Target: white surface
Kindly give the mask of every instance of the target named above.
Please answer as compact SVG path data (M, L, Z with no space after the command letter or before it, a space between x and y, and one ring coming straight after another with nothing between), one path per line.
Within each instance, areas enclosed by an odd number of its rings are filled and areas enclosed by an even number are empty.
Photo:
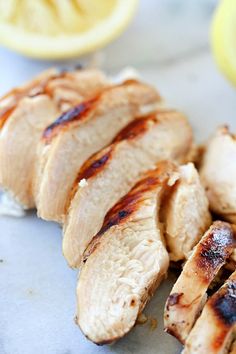
M33 213L22 219L0 217L0 260L0 302L0 354L94 354L98 353L141 354L166 354L179 353L180 347L176 340L162 331L163 324L162 317L163 305L171 284L167 281L157 292L155 297L145 311L158 320L158 328L152 332L149 322L142 326L136 326L133 331L122 340L111 346L98 347L86 340L74 323L76 272L69 269L61 254L61 232L58 225L41 221ZM164 97L173 105L183 110L189 117L199 140L204 140L218 124L229 123L236 131L236 91L228 84L215 67L208 48L208 28L212 9L216 1L212 0L142 0L138 15L133 24L123 36L105 50L106 60L102 65L111 72L116 72L124 66L133 65L139 69L146 80L156 85ZM4 49L0 49L0 94L51 64L23 58Z

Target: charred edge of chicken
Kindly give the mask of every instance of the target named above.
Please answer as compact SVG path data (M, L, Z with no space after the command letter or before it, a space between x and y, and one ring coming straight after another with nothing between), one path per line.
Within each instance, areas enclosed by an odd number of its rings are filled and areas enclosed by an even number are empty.
M215 221L212 225L208 232L207 237L201 240L199 244L198 252L198 256L196 260L196 269L201 270L201 277L207 284L212 277L215 269L230 256L230 254L235 243L234 238L233 231L231 227L228 223L220 221Z

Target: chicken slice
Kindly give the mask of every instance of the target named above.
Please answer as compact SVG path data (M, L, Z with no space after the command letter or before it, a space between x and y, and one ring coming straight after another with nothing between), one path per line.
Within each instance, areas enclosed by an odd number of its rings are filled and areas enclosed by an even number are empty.
M226 220L236 223L236 145L236 137L230 133L227 127L223 127L219 129L209 142L206 148L200 173L202 181L206 189L212 211L222 216Z
M200 316L196 322L185 343L185 348L182 353L185 354L203 354L207 353L214 354L224 354L228 351L234 337L236 329L236 270L225 283L206 303Z
M162 219L166 225L165 235L171 260L176 261L187 259L189 255L189 253L198 242L203 234L211 224L211 217L207 198L205 194L205 190L201 184L197 170L191 162L189 164L179 167L178 171L180 177L175 187L173 192L166 202L162 212Z
M37 144L45 127L51 123L61 112L63 108L64 100L63 94L60 101L57 93L57 99L54 99L54 91L49 87L51 82L50 79L43 87L32 95L32 91L30 91L30 96L21 97L1 129L0 136L0 183L3 188L10 192L19 203L26 209L34 207L34 200L32 186L36 161L36 154ZM97 94L106 85L107 81L103 74L98 71L91 70L76 72L76 76L75 93L79 84L81 84L81 88L78 92L78 104L81 100L84 84L83 80L89 83L90 90L92 81L95 89L91 91L91 95ZM52 78L52 80L61 80L60 87L63 88L63 78L65 81L63 91L66 95L68 77L73 77L73 73L62 73L57 76ZM82 99L87 98L87 91L85 88L85 95ZM74 105L76 101L72 100L71 104ZM75 82L75 78L70 80Z
M206 300L206 292L208 287L218 272L232 252L234 247L234 236L230 224L219 221L215 221L194 249L192 254L185 264L182 272L175 284L167 300L164 315L165 330L173 335L183 343L185 343L189 333Z
M77 287L77 322L86 337L98 344L110 343L124 336L134 325L138 316L168 271L169 259L163 240L162 227L159 221L158 214L164 193L171 188L171 176L176 167L171 163L161 161L156 169L146 174L125 197L124 197L107 213L103 226L97 235L93 238L84 255L84 263L81 270Z
M155 89L145 84L134 81L130 81L107 89L94 99L80 104L63 115L54 123L45 130L44 137L38 149L39 161L35 188L34 192L39 216L47 220L51 220L63 222L69 201L70 192L72 188L80 168L85 161L93 154L108 145L119 131L136 117L140 116L143 112L150 113L156 109L161 100Z
M143 173L150 169L154 168L155 164L161 160L176 160L183 163L192 143L192 131L185 117L177 111L163 111L150 116L147 118L141 118L133 122L118 135L114 143L91 158L82 168L77 178L79 183L75 183L75 194L69 209L64 226L63 252L70 266L77 267L80 265L81 257L85 249L93 236L97 234L103 223L104 217L110 208L135 185Z

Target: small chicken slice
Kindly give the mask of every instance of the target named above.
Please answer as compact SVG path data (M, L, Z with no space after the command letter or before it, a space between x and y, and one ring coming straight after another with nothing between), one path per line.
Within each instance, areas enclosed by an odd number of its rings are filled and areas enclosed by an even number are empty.
M167 200L162 212L162 219L166 225L165 236L171 260L176 261L187 259L189 255L189 253L198 242L202 236L204 232L208 229L211 224L211 216L209 210L209 206L205 191L201 184L197 170L192 163L186 165L180 166L178 170L180 177L171 195Z
M224 284L206 303L200 316L196 322L185 343L185 348L182 353L185 354L204 354L208 353L213 354L223 354L228 352L229 348L233 341L236 329L236 270Z
M51 80L44 84L36 93L35 91L32 97L32 91L30 91L30 96L22 97L17 103L12 112L4 123L0 133L0 183L3 188L10 192L13 196L25 209L35 207L32 186L36 162L36 154L37 144L46 126L53 122L62 111L64 103L64 99L63 94L60 101L58 94L56 99L54 99L54 91L50 88ZM79 93L77 103L81 102L81 96L83 99L89 99L87 89L85 89L85 96L82 95L84 84L84 80L89 83L90 93L92 96L98 93L106 85L107 81L103 74L98 71L92 70L84 70L76 73L75 91ZM73 73L61 73L51 79L60 80L60 87L66 95L67 89L67 83L70 77L73 77ZM94 90L91 89L91 82L93 82ZM76 104L73 98L71 105ZM63 87L62 83L64 78L65 82ZM80 83L81 89L77 90ZM71 83L75 80L71 78ZM67 106L70 101L66 101ZM72 89L70 85L69 92Z
M82 254L94 235L96 235L103 223L104 217L110 208L135 185L143 173L150 169L154 168L156 163L162 160L176 160L183 163L192 143L192 131L185 117L178 112L169 110L165 112L161 111L146 118L141 118L134 121L119 134L114 143L88 160L82 168L77 178L78 181L75 185L74 197L71 202L64 226L63 252L68 262L71 267L79 267Z
M169 258L163 240L162 228L158 215L164 193L171 188L171 176L176 167L171 163L161 161L156 169L146 174L125 197L120 200L107 214L103 225L98 234L93 238L84 255L84 262L80 274L77 287L77 322L86 337L98 344L110 343L124 336L134 325L139 315L154 292L167 273L169 262Z
M167 300L165 308L164 317L165 328L167 332L173 335L184 344L206 300L206 292L210 284L218 272L232 252L234 247L234 236L230 224L216 220L212 225L195 248L192 254L185 264L182 272L176 282Z
M200 173L202 181L206 189L207 195L209 199L211 210L221 216L226 220L231 222L236 223L236 145L236 137L230 133L227 127L219 128L216 133L212 138L206 147L206 148Z
M87 102L84 102L63 115L55 122L45 130L44 135L38 150L39 162L35 187L34 192L39 216L47 220L51 220L63 222L68 206L70 193L80 168L87 159L93 154L106 146L113 140L117 133L136 117L144 113L152 113L160 104L161 100L155 89L143 83L133 81L129 81L122 84L107 89L95 98Z

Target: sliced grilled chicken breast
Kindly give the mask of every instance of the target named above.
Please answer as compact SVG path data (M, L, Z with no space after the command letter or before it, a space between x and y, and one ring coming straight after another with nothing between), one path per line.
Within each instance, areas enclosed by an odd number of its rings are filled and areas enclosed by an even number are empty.
M101 229L88 246L84 256L84 262L80 274L77 289L77 322L86 337L98 344L110 343L124 336L134 325L140 312L141 312L167 272L169 263L169 257L163 242L162 227L159 221L158 215L163 196L170 187L172 174L175 169L175 165L165 162L161 162L156 169L146 174L125 197L120 200L108 213Z
M160 97L154 88L142 83L134 81L127 81L127 82L107 89L95 98L87 102L84 102L63 115L55 122L45 130L43 139L39 147L38 154L40 156L35 189L35 196L39 216L47 220L51 220L63 222L68 204L70 193L80 168L85 161L93 154L103 148L111 142L119 131L136 117L144 113L150 113L154 111L160 103Z
M180 113L173 111L157 113L147 118L141 118L133 122L120 133L113 144L92 157L82 168L77 178L79 184L75 182L75 194L69 209L64 226L63 252L70 266L77 267L80 265L81 257L85 249L93 236L97 234L103 223L104 217L110 208L135 185L143 173L150 169L153 169L156 163L164 159L176 160L182 162L185 158L191 146L192 140L192 131L185 117Z
M211 223L211 216L209 210L208 200L206 196L204 188L201 184L197 170L191 162L189 164L179 167L178 171L180 178L176 184L173 192L168 199L162 212L162 218L166 225L166 230L165 235L171 260L176 261L187 259L189 255L189 253L200 239L204 232L207 230Z
M45 127L53 121L60 114L62 110L70 104L73 105L81 101L81 98L85 99L96 94L106 85L107 81L101 72L93 70L87 70L74 73L62 73L47 80L43 77L43 82L34 89L34 92L25 90L26 96L18 100L11 113L5 121L0 133L0 182L2 187L7 190L26 208L31 208L35 205L32 191L32 182L36 159L36 152L37 144ZM66 95L73 90L74 94L78 93L78 99L70 101ZM54 88L50 86L55 79L58 83ZM89 97L88 93L85 83L89 86ZM56 88L61 90L59 95ZM68 86L68 81L72 82Z
M208 353L213 354L223 354L228 352L236 331L236 270L220 289L209 299L204 307L202 312L186 341L185 345L184 354L204 354Z
M175 284L167 300L165 308L164 319L165 327L166 331L173 335L184 344L190 331L206 300L206 292L209 285L232 252L234 247L234 236L230 224L219 221L215 221L203 237L198 245L194 249L192 254L185 264L182 272Z
M236 157L236 137L230 133L227 127L221 127L212 138L206 147L206 148L200 173L202 181L206 189L212 211L222 216L226 220L236 223L236 163L235 165Z

